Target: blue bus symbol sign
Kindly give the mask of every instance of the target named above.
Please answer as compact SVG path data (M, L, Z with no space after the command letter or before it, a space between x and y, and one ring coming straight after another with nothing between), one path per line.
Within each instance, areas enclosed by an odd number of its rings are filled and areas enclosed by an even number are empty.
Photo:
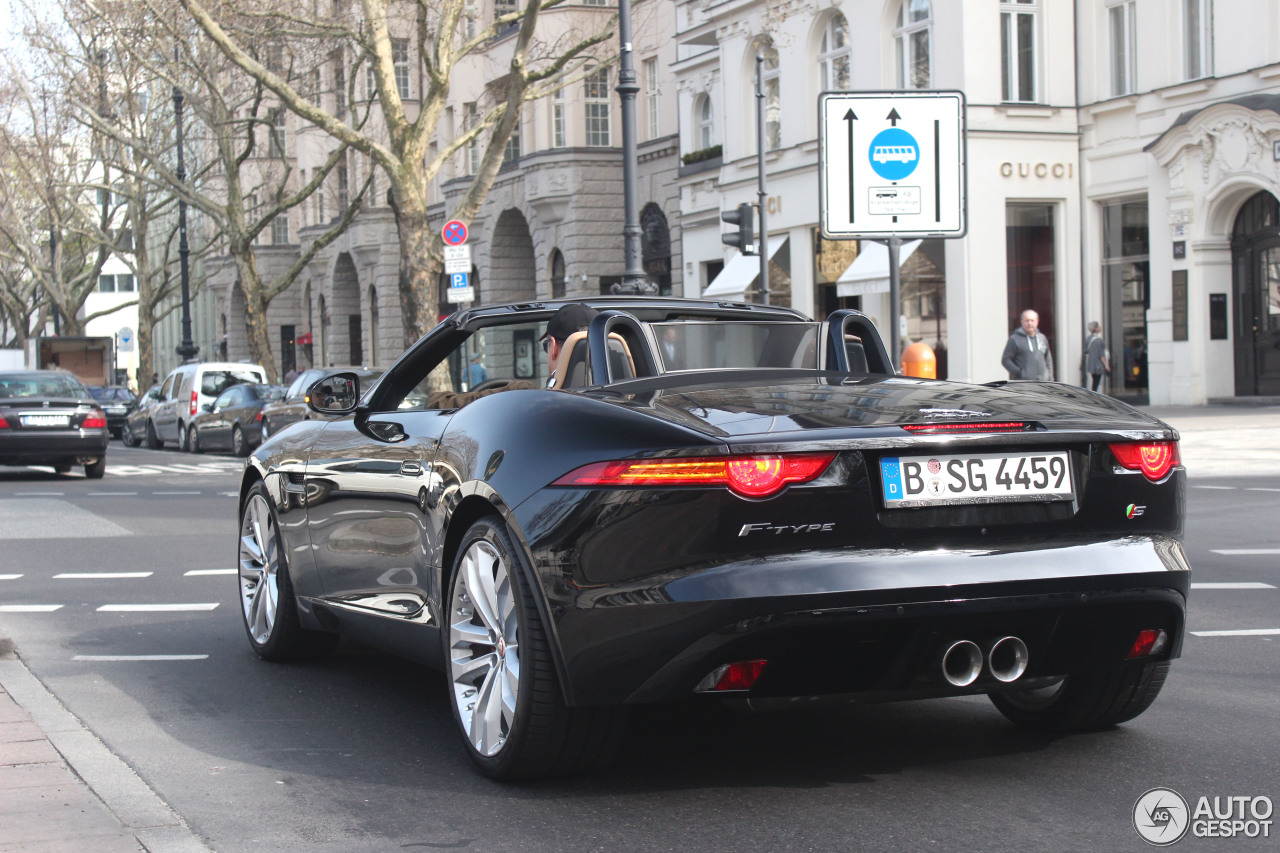
M891 181L898 181L907 177L915 170L920 158L919 145L910 133L897 127L891 127L880 132L872 140L868 154L872 168L881 178Z

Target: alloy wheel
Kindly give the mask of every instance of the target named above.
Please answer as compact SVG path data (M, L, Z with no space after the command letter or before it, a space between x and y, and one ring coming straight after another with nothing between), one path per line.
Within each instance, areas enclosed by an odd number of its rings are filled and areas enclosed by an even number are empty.
M480 539L472 542L461 562L451 598L449 634L450 674L456 706L464 732L473 748L482 756L492 756L501 750L514 728L520 677L520 664L516 596L505 560L490 542Z
M275 521L265 498L258 493L249 498L242 519L239 552L240 593L244 618L253 641L260 645L268 642L275 626L279 595L279 580L280 558Z

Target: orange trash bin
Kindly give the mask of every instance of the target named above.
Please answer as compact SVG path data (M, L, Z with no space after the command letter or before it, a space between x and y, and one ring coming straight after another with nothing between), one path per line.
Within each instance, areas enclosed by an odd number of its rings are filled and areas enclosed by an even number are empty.
M908 346L904 351L902 357L902 371L904 375L922 378L937 378L937 359L934 350L928 345L922 342L916 342Z

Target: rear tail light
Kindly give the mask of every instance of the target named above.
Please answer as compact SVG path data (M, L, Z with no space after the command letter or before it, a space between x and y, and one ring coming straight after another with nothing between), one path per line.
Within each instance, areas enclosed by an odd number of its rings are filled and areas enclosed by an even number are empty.
M1168 640L1166 631L1159 629L1143 629L1138 635L1126 656L1127 659L1131 659L1159 654L1165 650Z
M701 680L695 688L695 692L730 692L750 690L763 672L768 662L762 659L757 659L732 663L718 667Z
M553 486L727 486L735 492L748 497L764 497L774 494L789 484L808 482L819 477L835 457L834 453L727 457L716 458L615 461L594 463L581 467L558 479Z
M0 429L6 429L10 427L6 419L2 416L0 416Z
M105 413L99 410L94 410L87 415L82 423L82 428L87 429L97 429L106 428L107 424L106 422Z
M1123 468L1129 470L1140 470L1148 480L1155 482L1164 478L1174 466L1180 463L1177 441L1142 443L1112 443L1109 447L1117 462Z
M260 423L263 419L263 414L260 409L255 416L255 422Z
M199 395L197 391L192 391L190 401L190 415L193 416L197 415L199 410Z

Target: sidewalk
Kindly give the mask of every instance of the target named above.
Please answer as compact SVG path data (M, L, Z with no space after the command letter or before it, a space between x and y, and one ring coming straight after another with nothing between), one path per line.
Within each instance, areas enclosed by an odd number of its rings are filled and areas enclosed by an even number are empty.
M86 850L95 853L209 853L185 823L130 769L58 702L15 655L11 642L0 635L0 853L81 853Z
M1246 407L1235 405L1210 405L1193 407L1140 407L1145 411L1163 420L1178 430L1181 436L1180 453L1191 479L1209 476L1253 476L1274 478L1273 485L1280 487L1280 406Z

